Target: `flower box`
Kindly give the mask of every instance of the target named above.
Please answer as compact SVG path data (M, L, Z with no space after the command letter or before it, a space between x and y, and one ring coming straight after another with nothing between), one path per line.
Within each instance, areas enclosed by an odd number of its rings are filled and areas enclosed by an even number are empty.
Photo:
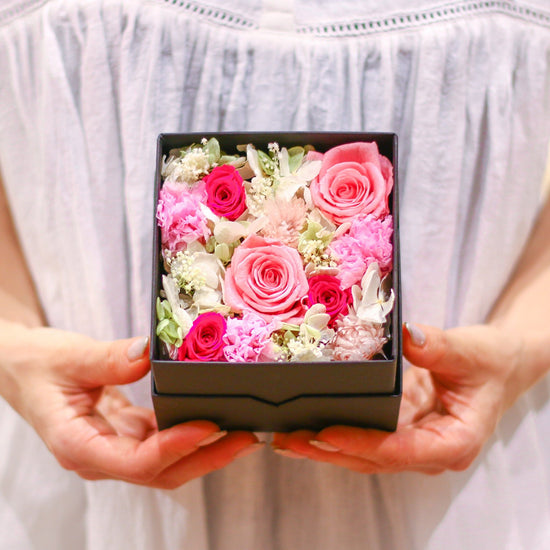
M280 148L310 145L317 151L323 153L338 145L361 142L376 143L378 150L393 165L393 188L388 200L389 212L393 218L392 267L389 279L394 299L393 308L387 316L386 326L390 334L380 353L370 360L331 360L239 362L220 360L204 361L193 360L194 355L185 354L185 360L174 360L174 348L170 359L167 345L157 337L159 297L166 294L163 288L166 261L161 252L166 245L157 218L159 214L155 208L151 340L152 397L160 430L189 419L209 419L224 429L243 429L257 431L289 431L302 428L317 430L333 424L343 424L392 430L396 427L402 388L401 305L400 285L397 156L397 136L389 133L291 133L239 133L161 134L158 139L155 190L155 205L159 205L159 195L164 179L162 175L170 151L215 138L227 155L235 154L238 146L253 144L259 150L267 151L269 144L276 142ZM251 252L244 246L241 259Z

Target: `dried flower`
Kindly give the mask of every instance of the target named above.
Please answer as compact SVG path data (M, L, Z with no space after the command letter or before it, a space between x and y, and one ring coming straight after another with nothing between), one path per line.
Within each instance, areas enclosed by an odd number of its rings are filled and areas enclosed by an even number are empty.
M305 222L306 209L306 205L303 199L294 197L289 201L284 201L276 199L265 200L263 208L268 221L261 231L262 235L267 238L275 240L296 248L298 243L298 239Z
M343 361L362 361L370 359L376 354L381 352L384 345L387 340L384 334L384 329L383 325L377 325L364 322L359 319L353 314L338 320L335 339L332 345L334 360Z

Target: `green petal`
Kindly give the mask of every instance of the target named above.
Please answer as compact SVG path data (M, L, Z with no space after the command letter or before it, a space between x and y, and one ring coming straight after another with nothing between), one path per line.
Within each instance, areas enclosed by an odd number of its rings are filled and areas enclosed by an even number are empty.
M260 166L263 172L268 175L273 175L275 171L275 164L272 158L264 152L258 149L258 157Z
M204 145L205 152L208 156L209 163L212 165L218 162L221 156L221 152L219 143L216 138L212 138Z
M288 149L289 161L289 168L291 173L295 172L301 164L305 154L304 147L296 146Z

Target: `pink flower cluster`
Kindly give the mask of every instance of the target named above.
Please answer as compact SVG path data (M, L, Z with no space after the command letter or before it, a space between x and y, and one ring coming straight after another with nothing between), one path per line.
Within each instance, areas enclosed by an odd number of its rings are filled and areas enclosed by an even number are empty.
M338 260L340 265L339 277L342 283L343 288L349 288L360 281L368 266L373 262L377 262L383 274L389 273L392 269L393 251L391 240L393 232L393 222L391 214L380 220L370 214L362 218L355 219L352 223L349 232L331 242L330 249Z
M209 239L210 233L206 218L201 209L201 193L197 191L193 192L183 186L174 184L170 182L166 182L160 191L157 209L157 218L161 231L162 246L173 252L185 249L186 245L194 241Z
M192 320L185 331L175 315L172 320L183 334L177 352L171 351L180 361L219 361L246 362L291 360L292 353L307 355L331 352L333 360L365 360L380 352L386 340L384 325L366 323L354 308L360 307L354 302L370 264L377 263L382 276L391 273L393 254L392 240L393 222L388 202L393 185L393 170L390 161L379 153L376 143L357 142L337 146L324 153L308 152L301 163L313 175L302 181L297 174L284 178L276 169L282 158L272 154L274 171L259 175L256 163L252 163L256 176L245 182L239 169L229 164L214 166L200 181L191 183L165 181L159 195L157 214L163 248L175 255L196 241L202 246L203 254L218 266L220 285L208 288L208 297L219 296L219 303L204 305L204 294L193 295L193 285L180 287L180 297L171 295L170 310L184 310ZM220 243L216 227L222 221L235 237ZM307 224L320 224L324 226L320 238L309 236ZM313 306L317 315L312 326L301 330ZM283 199L276 193L289 184L294 194ZM247 207L255 204L254 215ZM167 342L176 339L173 332ZM311 166L319 169L313 174Z

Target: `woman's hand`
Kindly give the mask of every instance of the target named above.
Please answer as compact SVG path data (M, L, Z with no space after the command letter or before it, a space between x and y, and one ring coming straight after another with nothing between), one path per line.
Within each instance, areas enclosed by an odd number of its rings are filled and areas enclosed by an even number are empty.
M143 377L149 370L147 339L140 338L110 342L99 342L81 335L48 328L29 328L0 319L0 391L6 399L35 429L62 466L75 472L85 479L118 479L138 484L162 488L175 488L192 479L223 467L236 458L251 452L260 446L255 435L244 432L222 433L215 424L205 421L193 421L158 432L153 410L133 406L113 385L133 382Z
M406 373L398 428L394 433L339 426L330 427L317 434L307 431L276 435L273 445L282 455L307 458L331 463L364 473L383 473L410 470L433 474L448 470L463 470L471 464L492 432L503 413L530 384L521 373L526 354L522 339L493 326L481 325L444 331L426 326L411 326L403 331L405 355L413 365Z

